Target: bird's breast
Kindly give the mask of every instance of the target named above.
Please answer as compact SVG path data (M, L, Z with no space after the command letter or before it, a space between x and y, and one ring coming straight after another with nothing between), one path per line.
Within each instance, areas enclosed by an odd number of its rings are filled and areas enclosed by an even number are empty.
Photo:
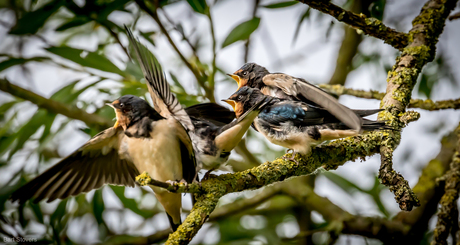
M145 171L153 178L160 181L175 180L182 180L182 166L180 148L180 144L176 134L176 130L168 120L160 120L152 122L152 130L149 137L138 138L134 137L124 137L120 145L120 152L125 158L130 159L141 173Z

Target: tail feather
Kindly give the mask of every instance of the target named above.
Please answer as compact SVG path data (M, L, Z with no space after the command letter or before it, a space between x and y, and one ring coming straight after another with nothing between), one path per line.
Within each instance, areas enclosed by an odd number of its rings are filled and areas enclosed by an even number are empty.
M370 109L368 110L354 110L352 111L358 115L358 116L363 117L369 116L377 113L385 109Z
M364 131L385 130L394 130L394 128L390 126L385 124L385 121L374 121L366 119L363 119L363 123L362 128Z
M166 213L170 224L170 226L173 232L175 232L181 224L182 223L176 224L174 223L172 217L170 215Z

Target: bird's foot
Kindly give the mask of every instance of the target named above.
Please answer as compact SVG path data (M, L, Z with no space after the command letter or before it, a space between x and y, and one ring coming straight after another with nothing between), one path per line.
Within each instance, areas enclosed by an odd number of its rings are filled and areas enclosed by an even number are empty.
M211 168L211 169L207 171L201 181L201 182L207 180L208 180L211 175L211 172L215 170L215 168ZM214 174L213 176L215 176Z
M290 157L283 156L283 159L286 160L295 162L297 165L298 167L299 165L299 163L296 159L295 161L296 154L297 156L297 152L291 149L288 149L292 151L292 156Z

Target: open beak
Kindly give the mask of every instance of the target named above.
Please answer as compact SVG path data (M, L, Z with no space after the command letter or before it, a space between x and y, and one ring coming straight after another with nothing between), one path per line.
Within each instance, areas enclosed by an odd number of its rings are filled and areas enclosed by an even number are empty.
M112 107L115 111L117 114L116 109L112 103L106 103L106 105ZM119 125L118 118L117 116L117 120L114 125L113 128L117 128Z
M238 86L239 89L240 87L240 77L238 75L230 74L226 74L229 76L237 82Z
M232 107L235 112L236 108L236 104L235 101L227 99L228 100L221 100L227 103L232 106Z

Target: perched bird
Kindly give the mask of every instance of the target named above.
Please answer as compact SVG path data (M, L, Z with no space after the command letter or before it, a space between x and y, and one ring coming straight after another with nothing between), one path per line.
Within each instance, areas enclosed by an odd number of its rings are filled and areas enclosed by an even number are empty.
M238 70L232 74L228 74L238 83L238 89L247 86L252 88L256 88L261 90L263 94L283 99L287 99L296 101L300 101L325 109L342 122L350 128L360 132L362 123L361 118L352 111L352 110L341 104L332 96L327 93L323 90L309 83L305 80L301 78L297 78L283 73L270 73L266 68L254 63L246 63Z
M14 192L11 197L13 201L18 200L23 203L32 197L36 203L46 198L50 202L58 198L62 199L102 187L105 184L123 185L131 187L135 186L135 177L145 170L152 178L162 181L186 179L190 183L195 175L196 163L191 141L186 131L179 121L175 119L171 111L171 116L162 116L145 101L138 97L131 95L124 95L109 105L115 109L117 121L114 126L99 133L76 151L31 181ZM164 189L154 186L150 186L165 209L173 230L177 229L181 222L180 216L181 210L181 194L171 193Z
M260 111L259 109L267 101L264 97L259 101L253 101L253 105L240 115L238 119L233 121L231 120L235 113L229 114L227 109L213 103L206 103L193 106L186 109L186 114L182 114L175 116L186 128L192 140L198 165L197 171L203 168L209 170L205 175L206 179L210 172L218 168L228 161L230 153L236 146L249 128ZM161 66L153 54L135 38L130 30L126 28L130 42L136 54L137 59L145 75L149 90L155 104L155 108L159 108L160 114L164 116L162 112L176 111L176 109L165 110L165 101L172 100L177 101L169 104L174 105L174 108L181 108L170 88L166 78L163 73ZM160 95L155 91L163 91Z
M272 143L285 147L293 151L292 158L287 158L297 163L294 159L297 152L304 155L310 152L312 145L318 144L324 141L357 135L360 133L357 130L351 129L326 110L306 104L307 103L283 99L273 98L270 102L266 103L256 119L254 121L254 128ZM253 105L254 101L259 101L264 97L270 97L263 94L260 90L248 87L242 87L231 96L228 100L234 101L234 107L237 118L249 108ZM353 110L354 114L362 119L360 127L366 131L370 131L382 129L391 129L381 121L373 121L361 118L382 111L378 109L375 110Z

